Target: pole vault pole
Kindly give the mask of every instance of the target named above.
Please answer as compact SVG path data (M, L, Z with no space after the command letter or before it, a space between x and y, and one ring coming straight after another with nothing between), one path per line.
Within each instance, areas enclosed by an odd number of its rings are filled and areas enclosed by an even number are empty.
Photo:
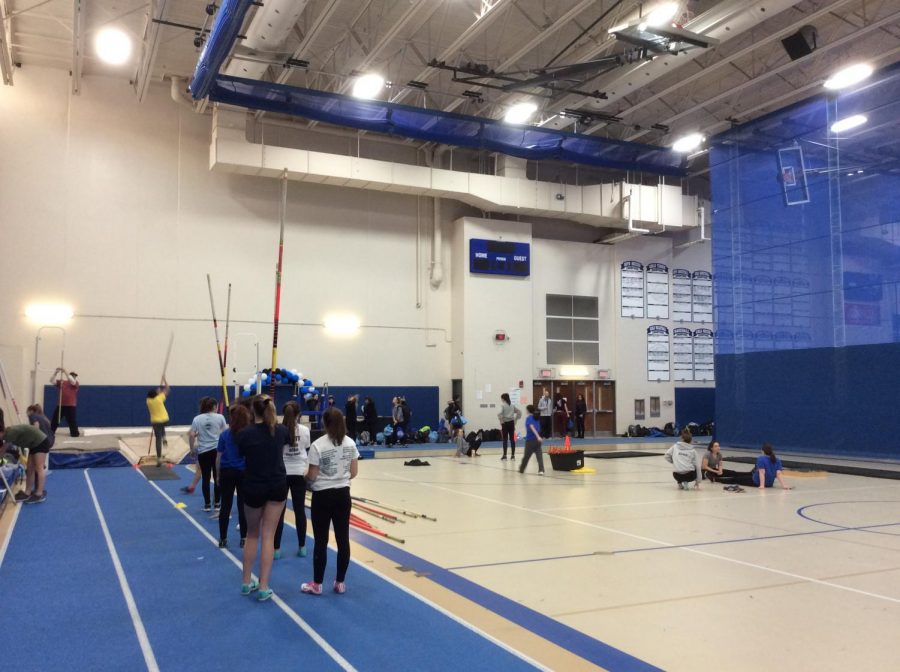
M230 282L228 284L228 289L226 309L225 334L224 339L224 349L222 357L223 378L223 382L225 382L224 376L226 375L227 367L227 359L229 339L230 316L231 290L232 286ZM225 405L228 405L227 397L226 395ZM223 412L228 409L221 409Z
M287 189L287 169L284 169L282 175L280 211L280 232L276 271L276 287L273 326L272 364L269 376L269 384L270 394L274 404L275 394L275 371L277 367L277 354L282 278L282 270Z
M224 339L223 362L223 368L227 368L227 360L229 340L230 314L231 294L232 286L229 282L228 287L227 301L226 308L225 333Z
M215 309L210 275L207 274L210 301L217 351L224 402L226 407L229 405L227 388L222 351L218 331L218 327Z

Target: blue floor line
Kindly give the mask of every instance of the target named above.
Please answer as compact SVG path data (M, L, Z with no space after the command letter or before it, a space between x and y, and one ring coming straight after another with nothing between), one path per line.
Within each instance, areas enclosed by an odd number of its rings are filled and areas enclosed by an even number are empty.
M355 528L351 528L351 538L361 545L406 567L413 567L418 573L427 574L429 579L572 653L612 672L661 672L658 668L505 597L417 556Z
M9 668L18 671L145 670L142 653L82 471L53 472L47 484L48 498L44 504L23 505L0 571L0 632L11 634L19 643L36 643L37 646L13 647L15 654Z
M271 586L281 598L319 632L345 657L360 670L413 669L440 672L458 671L533 670L533 666L425 603L372 573L351 564L347 578L348 593L339 597L330 590L336 564L336 553L329 548L323 596L309 596L299 592L300 582L312 579L312 541L307 543L310 553L306 559L295 556L296 543L293 529L285 529L282 545L284 555L273 567ZM180 494L179 488L184 481L157 481L158 485L173 499L188 503L187 513L218 538L217 522L198 510L202 503L201 496ZM210 543L208 552L218 552ZM232 513L232 524L236 523L236 513Z

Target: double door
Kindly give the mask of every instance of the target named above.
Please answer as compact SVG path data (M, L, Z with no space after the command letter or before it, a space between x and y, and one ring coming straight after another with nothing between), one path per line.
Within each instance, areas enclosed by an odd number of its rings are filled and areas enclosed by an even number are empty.
M615 381L540 380L533 383L533 397L535 405L541 397L544 389L549 390L553 403L561 395L567 399L569 410L574 413L577 395L583 395L587 406L587 412L585 418L585 436L612 436L615 432ZM554 434L559 436L559 428L554 426Z

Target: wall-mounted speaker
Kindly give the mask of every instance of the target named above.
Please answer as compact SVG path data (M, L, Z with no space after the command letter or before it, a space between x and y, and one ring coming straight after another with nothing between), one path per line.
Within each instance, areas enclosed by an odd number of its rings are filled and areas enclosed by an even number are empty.
M818 37L816 27L809 25L802 27L795 33L783 39L782 42L784 48L792 60L797 60L810 54L816 50Z

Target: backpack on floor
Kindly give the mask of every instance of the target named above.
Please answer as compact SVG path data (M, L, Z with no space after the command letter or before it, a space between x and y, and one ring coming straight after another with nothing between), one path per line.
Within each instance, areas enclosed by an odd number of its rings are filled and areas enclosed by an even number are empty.
M371 438L369 433L367 430L363 430L358 436L357 444L365 446L371 442Z
M673 422L669 422L665 424L665 425L662 431L667 436L671 436L671 437L675 436L676 431L675 430L675 426Z

